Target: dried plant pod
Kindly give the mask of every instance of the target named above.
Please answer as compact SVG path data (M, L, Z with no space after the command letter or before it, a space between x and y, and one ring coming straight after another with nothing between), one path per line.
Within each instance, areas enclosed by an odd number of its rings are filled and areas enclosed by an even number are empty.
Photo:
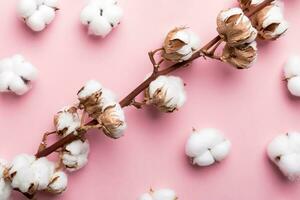
M230 9L221 11L218 16L217 19L217 30L221 38L231 46L236 46L241 45L252 42L256 39L257 35L257 31L252 25L250 20L243 12L240 8L232 8Z
M248 11L253 8L257 6L263 2L265 0L238 0L241 8L245 11Z
M123 111L120 105L118 104L116 104L112 106L108 106L108 107L104 109L103 113L99 116L98 120L101 125L104 132L107 136L113 138L113 139L117 139L123 136L123 132L126 128L125 116Z
M221 59L226 62L230 64L239 69L246 69L250 67L255 61L257 57L257 48L256 43L255 41L251 43L235 47L233 47L227 44L224 48L223 51Z
M176 28L170 31L167 35L164 42L163 46L163 50L164 50L162 55L166 60L174 62L180 62L190 59L193 54L199 47L200 45L200 41L198 37L198 36L186 28L184 27L179 27L181 28Z
M254 25L257 29L259 34L259 38L265 40L274 40L278 38L284 34L288 29L288 24L286 20L284 18L282 10L279 5L273 5L273 4L264 8L256 14L254 18L253 19L253 23Z

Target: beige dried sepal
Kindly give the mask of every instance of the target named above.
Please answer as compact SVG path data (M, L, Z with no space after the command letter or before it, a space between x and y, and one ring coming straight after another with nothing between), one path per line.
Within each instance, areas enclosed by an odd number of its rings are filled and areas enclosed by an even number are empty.
M238 69L246 69L250 67L256 59L257 57L257 53L256 42L253 42L253 43L240 46L236 47L232 47L227 44L224 48L223 51L221 59L226 62L232 65Z
M253 42L256 39L257 35L257 30L253 27L249 18L243 13L241 9L237 8L234 8L226 10L220 12L217 19L217 30L221 38L231 46L236 46L244 44Z

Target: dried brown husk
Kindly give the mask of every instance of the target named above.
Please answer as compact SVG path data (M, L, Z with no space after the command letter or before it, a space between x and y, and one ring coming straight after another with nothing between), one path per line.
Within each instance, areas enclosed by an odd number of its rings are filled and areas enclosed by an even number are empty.
M96 91L98 92L95 92L91 95L85 98L79 98L80 103L79 104L79 108L84 109L89 115L91 117L95 119L101 114L102 109L100 105L100 104L102 93L101 91ZM77 93L80 93L84 88L83 86L83 88Z
M235 14L228 18L228 19L224 20L219 17L218 16L217 23L217 30L221 38L225 41L231 46L236 46L251 42L253 42L249 40L253 40L257 37L257 32L253 27L249 18L242 13L238 14Z
M233 47L227 44L224 48L223 51L221 59L226 62L229 63L238 69L246 69L250 67L256 59L257 57L257 51L256 44L248 44L235 47Z

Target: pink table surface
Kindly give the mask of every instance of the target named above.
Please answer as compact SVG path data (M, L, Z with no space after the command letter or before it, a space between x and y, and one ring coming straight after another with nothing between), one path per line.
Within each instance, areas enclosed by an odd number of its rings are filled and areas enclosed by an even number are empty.
M126 108L128 127L124 138L114 141L97 132L91 132L88 137L91 144L91 152L88 165L83 169L70 175L68 190L61 196L42 195L41 199L83 199L132 200L151 187L155 188L170 187L177 191L180 200L218 200L222 199L231 200L269 200L300 199L300 184L287 182L276 168L268 161L266 154L266 146L274 136L289 130L300 130L300 101L287 93L286 84L282 79L283 63L290 54L300 54L299 45L299 17L300 1L288 0L286 4L286 18L290 21L291 27L285 37L275 42L260 44L258 62L249 70L239 71L219 62L198 60L193 63L193 67L177 72L187 84L188 101L180 111L173 114L161 114L150 109L138 110ZM40 70L39 78L33 88L27 95L20 97L4 94L0 94L0 156L8 160L20 152L34 153L44 131L53 129L52 117L61 107L76 102L76 91L89 79L94 78L118 93L120 98L124 96L140 82L152 68L146 53L150 50L159 47L167 31L175 26L184 25L191 27L199 34L204 42L216 35L215 26L215 19L219 10L234 5L234 0L215 0L211 1L195 0L176 1L172 0L121 0L120 2L125 11L125 15L120 26L104 40L89 37L79 21L79 14L86 1L60 0L60 10L54 22L43 33L32 33L16 16L16 0L0 1L1 20L0 37L0 58L21 53ZM231 154L225 161L208 168L197 168L190 165L184 153L184 144L193 127L198 128L213 127L223 130L233 145ZM23 199L20 194L15 194L12 199Z

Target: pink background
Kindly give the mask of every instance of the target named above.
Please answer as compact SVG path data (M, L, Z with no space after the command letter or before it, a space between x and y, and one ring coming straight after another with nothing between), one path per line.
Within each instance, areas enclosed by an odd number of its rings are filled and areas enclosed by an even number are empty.
M266 200L300 199L300 183L289 183L268 160L265 152L266 146L273 137L289 130L300 130L300 101L287 93L286 84L282 79L283 63L290 54L300 54L299 45L299 17L300 1L290 0L286 2L286 18L290 21L291 27L287 35L276 42L260 44L258 62L249 70L239 71L219 62L198 60L193 63L193 67L176 72L187 84L188 101L180 111L172 114L160 114L152 109L138 110L126 108L128 127L124 138L114 141L97 132L90 132L91 153L88 165L83 169L71 175L68 190L57 199L81 199L130 200L135 199L151 187L156 188L169 187L174 189L181 200L197 200L201 199L218 200L223 199ZM60 10L55 20L43 33L33 33L17 18L15 8L17 0L0 1L1 20L0 37L0 57L6 57L20 52L40 70L39 78L30 93L21 97L4 94L0 95L0 156L9 159L21 152L34 153L44 131L53 129L52 117L61 107L76 102L76 91L89 79L94 78L123 97L139 83L152 68L147 56L147 52L160 46L166 32L175 26L184 25L192 27L201 37L204 43L216 35L215 20L218 11L233 5L235 1L219 0L187 0L183 1L165 0L119 0L125 11L125 15L120 26L104 40L91 37L86 34L86 29L79 23L79 14L86 1L61 0ZM193 127L198 128L213 127L221 129L232 142L233 146L230 156L223 162L208 168L197 168L190 165L184 153L184 144ZM54 199L55 197L42 195L42 199ZM23 199L18 193L12 199Z

